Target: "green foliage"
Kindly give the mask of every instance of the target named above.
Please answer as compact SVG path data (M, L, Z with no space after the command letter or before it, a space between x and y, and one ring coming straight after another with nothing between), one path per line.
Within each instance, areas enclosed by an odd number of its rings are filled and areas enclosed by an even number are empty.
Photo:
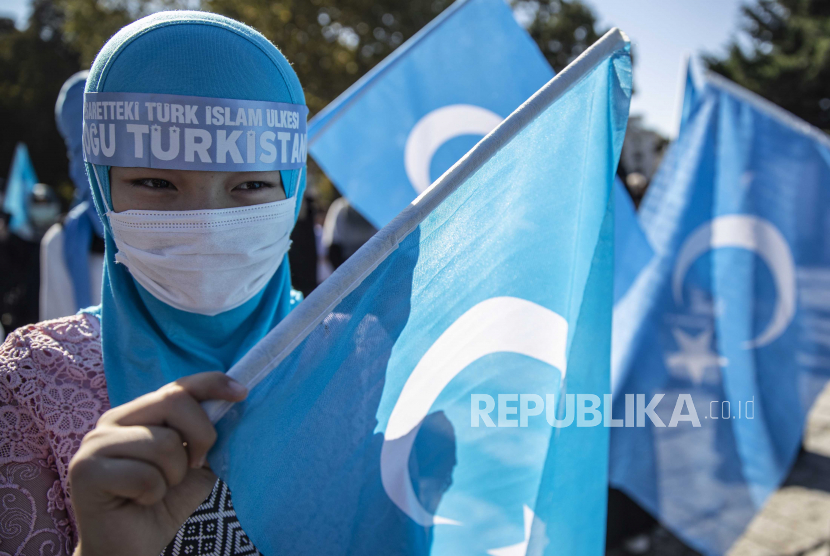
M187 9L192 2L185 0L51 0L64 15L63 35L67 44L79 53L82 65L86 68L90 67L97 53L110 37L123 27L136 20L156 11L167 9Z
M28 29L22 32L0 22L0 102L0 110L20 113L19 123L12 124L0 143L0 172L7 171L14 142L22 139L29 143L36 169L49 184L68 181L63 147L54 125L53 106L62 82L80 66L88 68L105 41L120 28L155 10L195 7L232 17L256 28L280 48L293 65L303 85L312 115L320 110L451 4L452 0L249 0L41 0L35 0L38 7ZM599 37L592 11L578 0L512 0L513 10L554 68L559 71ZM324 204L336 194L312 161L310 173L311 183L322 195ZM38 129L49 129L49 142L41 144L21 124L25 121L36 122ZM22 100L15 104L7 99L28 98L26 117L20 110ZM16 94L8 94L7 89L17 89ZM37 59L30 59L33 52L39 53ZM36 137L46 137L42 130Z
M596 29L596 18L589 7L577 1L567 2L563 0L523 1L514 2L514 10L520 22L526 25L527 30L554 69L559 72L606 32Z
M311 113L316 113L451 4L451 0L308 0L203 0L200 7L244 22L256 28L278 46L294 66L304 87ZM513 4L515 12L555 69L559 71L599 37L592 11L579 1L549 0L519 0ZM88 66L104 42L122 26L160 7L183 8L189 3L184 0L55 0L65 14L64 36L69 44L80 53L83 65Z
M232 0L206 0L205 8L247 23L260 31L280 48L293 65L303 85L311 113L317 112L448 6L451 0L411 0L407 2L396 0L280 0L249 0L243 3Z
M245 22L259 30L277 45L293 64L304 87L312 114L318 111L451 4L451 0L332 0L249 0L243 3L236 0L205 0L204 8ZM513 7L555 69L559 70L599 37L594 28L595 19L589 8L577 1L542 0L516 2Z
M817 127L830 131L830 3L826 0L758 0L755 5L743 7L743 30L749 37L752 44L742 46L736 40L731 44L727 55L721 59L711 55L704 58L709 68L779 105Z
M303 85L312 115L320 110L451 4L451 0L324 0L248 0L243 3L236 0L205 0L204 8L242 21L256 28L277 45L292 63ZM589 8L577 1L551 0L515 2L513 6L517 15L555 69L559 71L599 37L594 26L596 20ZM310 187L314 188L325 205L336 195L328 181L311 160L310 165Z
M11 20L0 20L0 121L2 125L0 136L0 175L3 179L7 176L16 143L23 140L27 145L39 179L55 187L66 202L71 198L73 187L68 176L68 163L65 146L55 124L54 107L60 89L66 79L80 69L77 55L65 42L62 34L63 14L48 0L36 0L28 28L24 31L17 30Z

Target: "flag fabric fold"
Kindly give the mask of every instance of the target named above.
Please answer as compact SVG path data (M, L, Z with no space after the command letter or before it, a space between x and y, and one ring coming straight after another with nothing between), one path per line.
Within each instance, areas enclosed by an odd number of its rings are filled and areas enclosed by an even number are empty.
M251 388L248 399L240 404L206 403L220 436L208 459L213 470L229 483L240 524L265 554L559 554L600 556L604 548L608 436L603 426L551 428L541 407L528 401L520 425L519 400L550 400L552 416L566 413L566 392L601 396L609 392L610 325L613 290L613 182L627 120L631 89L629 42L614 29L520 107L336 271L228 373Z
M528 98L553 77L553 71L530 36L515 20L509 5L502 0L458 0L309 121L309 152L349 202L378 229L386 225L419 194Z

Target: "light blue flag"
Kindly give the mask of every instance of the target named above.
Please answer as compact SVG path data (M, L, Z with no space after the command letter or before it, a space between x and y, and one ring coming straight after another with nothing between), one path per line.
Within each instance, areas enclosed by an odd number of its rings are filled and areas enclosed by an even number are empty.
M613 288L613 181L627 121L631 84L629 43L614 29L544 87L335 272L228 373L252 388L247 400L240 404L208 403L213 420L229 410L217 425L219 440L209 456L212 469L228 482L242 527L264 554L320 555L440 554L600 556L603 552L607 483L608 433L597 410L579 413L574 424L574 393L600 397L609 392L610 325ZM553 428L546 420L558 416L566 423L570 414L571 426Z
M686 61L686 76L680 115L679 132L681 132L686 124L690 119L694 111L698 105L699 96L703 87L702 83L703 79L702 75L704 71L690 55Z
M627 295L636 281L654 259L654 252L642 228L632 199L621 180L617 176L614 187L615 207L615 252L614 275L614 301L612 335L612 354L611 381L612 395L617 396L622 378L620 365L614 364L617 357L628 348L633 332L629 308L632 296Z
M9 230L14 233L26 239L31 237L32 231L28 213L30 198L34 186L37 182L37 178L29 156L28 149L24 143L18 143L16 147L6 186L3 204L3 211L11 215L9 223Z
M830 137L770 103L716 75L707 75L688 119L655 178L640 210L641 223L656 255L614 309L615 415L622 416L628 401L633 426L635 412L649 426L614 428L611 437L611 483L623 489L691 545L706 554L724 554L787 474L800 446L806 413L830 374ZM666 427L653 425L644 410L654 394L665 394L653 411ZM673 414L691 416L693 408L698 422L671 422ZM645 395L638 410L635 395Z
M529 35L518 25L504 0L459 0L329 105L309 123L309 152L351 204L378 228L387 224L421 192L553 76L553 71Z
M614 301L615 305L626 293L640 273L652 259L653 252L640 225L632 199L621 180L617 176L614 187L615 207L615 248Z
M618 352L624 351L630 341L630 320L626 303L619 303L625 299L630 300L626 295L641 274L653 260L654 252L643 230L631 197L619 177L614 180L614 310L613 325L611 329L611 356L613 361ZM611 365L611 394L616 395L620 381L618 374L620 370L619 366Z

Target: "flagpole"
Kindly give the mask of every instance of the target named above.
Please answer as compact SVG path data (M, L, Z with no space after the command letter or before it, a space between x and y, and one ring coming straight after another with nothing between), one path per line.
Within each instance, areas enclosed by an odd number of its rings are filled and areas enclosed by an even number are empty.
M598 64L628 43L626 35L614 27L533 95L428 188L394 219L366 243L230 369L227 374L250 389L256 386L292 352L337 306L342 300L358 287L369 274L382 263L423 220L435 208L541 112L583 80ZM202 403L212 422L217 422L231 407L233 403L215 400Z

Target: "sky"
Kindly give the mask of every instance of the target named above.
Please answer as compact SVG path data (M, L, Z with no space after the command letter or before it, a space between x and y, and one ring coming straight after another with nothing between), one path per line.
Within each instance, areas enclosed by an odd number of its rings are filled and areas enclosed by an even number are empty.
M740 23L739 10L742 0L582 0L594 9L601 28L617 26L632 39L635 57L634 76L636 92L632 100L631 113L643 115L646 127L654 129L670 139L676 136L678 98L685 55L704 52L722 54L731 37L736 34ZM29 0L0 0L0 14L13 17L21 28L29 14Z
M682 73L685 69L684 60L688 54L696 55L702 53L723 54L731 38L737 34L741 22L739 9L745 0L582 0L594 9L599 21L599 28L618 27L630 37L634 55L634 78L635 94L632 99L631 114L643 114L646 127L656 130L668 138L676 137L678 121L678 107Z
M30 0L0 0L0 16L14 18L18 27L22 27L23 22L28 18L30 11Z

